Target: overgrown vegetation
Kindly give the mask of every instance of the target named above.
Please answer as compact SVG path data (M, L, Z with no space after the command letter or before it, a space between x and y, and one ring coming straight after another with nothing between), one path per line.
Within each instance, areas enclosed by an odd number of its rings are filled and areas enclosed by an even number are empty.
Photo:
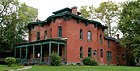
M38 13L37 9L34 8L26 5L25 3L21 3L17 1L19 0L0 0L0 52L2 52L6 50L13 50L13 48L15 44L23 42L23 41L25 37L26 35L27 37L26 33L28 32L26 27L24 26L27 26L29 22L34 21L35 21L35 20L37 17L37 13Z
M8 67L11 67L13 63L14 64L16 61L17 60L13 57L9 57L5 58L5 63L9 64L8 65Z
M96 59L92 59L89 57L87 57L83 59L83 63L84 65L95 66L99 64L94 60Z
M109 28L105 30L105 35L108 36L112 37L112 35L117 34L115 33L119 30L117 30L117 26L115 25L111 25L114 23L118 23L119 19L119 5L112 1L108 0L108 1L100 3L100 6L96 8L94 5L88 6L82 6L80 10L81 14L82 17L95 20L96 19L100 19L104 24L105 22L105 25Z
M122 10L120 14L120 20L118 25L119 31L120 29L123 34L123 38L120 40L120 44L124 47L126 47L127 51L127 64L130 65L135 65L135 60L139 60L139 61L136 62L139 62L140 61L139 58L140 60L140 0L136 0L132 1L128 1L123 3L122 4L121 6Z
M59 66L62 60L62 58L56 53L52 53L50 57L51 57L51 65L54 66Z

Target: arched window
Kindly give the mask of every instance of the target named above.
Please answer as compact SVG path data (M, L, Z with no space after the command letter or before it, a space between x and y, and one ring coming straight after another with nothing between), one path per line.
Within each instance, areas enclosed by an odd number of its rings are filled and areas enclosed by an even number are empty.
M62 27L60 25L58 28L58 37L61 38L62 36Z
M87 36L88 34L88 41L92 41L92 35L91 31L88 31Z
M106 53L106 57L107 61L112 61L112 52L111 51L107 51Z
M44 39L47 39L47 29L44 33Z
M83 49L84 48L80 47L80 59L83 59Z
M92 50L89 46L88 51L88 57L92 57Z
M100 44L102 44L102 35L100 33Z
M84 39L83 38L83 32L81 28L80 30L80 40Z
M100 49L100 57L103 57L103 49Z
M50 38L52 38L52 27L50 30Z

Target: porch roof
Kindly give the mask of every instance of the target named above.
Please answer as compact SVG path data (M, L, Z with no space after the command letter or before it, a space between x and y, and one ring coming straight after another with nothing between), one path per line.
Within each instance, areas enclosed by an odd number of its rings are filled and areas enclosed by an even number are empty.
M18 47L23 46L29 46L38 45L51 43L64 44L66 43L66 40L59 38L48 38L50 39L41 40L32 42L28 42L15 45L16 46Z

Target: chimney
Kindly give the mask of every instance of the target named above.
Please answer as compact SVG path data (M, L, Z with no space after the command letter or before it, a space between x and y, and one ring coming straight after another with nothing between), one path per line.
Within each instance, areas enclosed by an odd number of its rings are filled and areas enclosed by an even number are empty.
M40 22L42 20L36 19L36 22Z
M119 34L115 35L117 36L117 39L119 39Z
M77 7L75 6L71 8L72 15L73 14L77 15Z

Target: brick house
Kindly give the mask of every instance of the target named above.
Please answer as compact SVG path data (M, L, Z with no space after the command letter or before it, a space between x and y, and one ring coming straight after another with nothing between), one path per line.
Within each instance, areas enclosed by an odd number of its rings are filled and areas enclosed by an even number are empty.
M31 22L27 27L29 30L29 41L30 42L26 43L17 44L15 48L15 57L20 59L21 63L28 63L26 64L33 63L40 63L38 64L49 63L50 61L50 56L52 52L58 53L62 58L62 62L67 64L74 63L82 63L82 59L86 57L90 57L94 59L98 62L103 65L111 64L112 65L126 65L126 60L125 55L126 57L126 52L125 48L120 47L118 43L116 41L117 39L109 37L105 37L104 34L104 30L108 28L99 22L93 20L89 20L84 18L79 15L82 13L78 12L77 11L77 7L73 7L70 9L71 8L66 8L53 12L53 15L50 16L44 21Z

